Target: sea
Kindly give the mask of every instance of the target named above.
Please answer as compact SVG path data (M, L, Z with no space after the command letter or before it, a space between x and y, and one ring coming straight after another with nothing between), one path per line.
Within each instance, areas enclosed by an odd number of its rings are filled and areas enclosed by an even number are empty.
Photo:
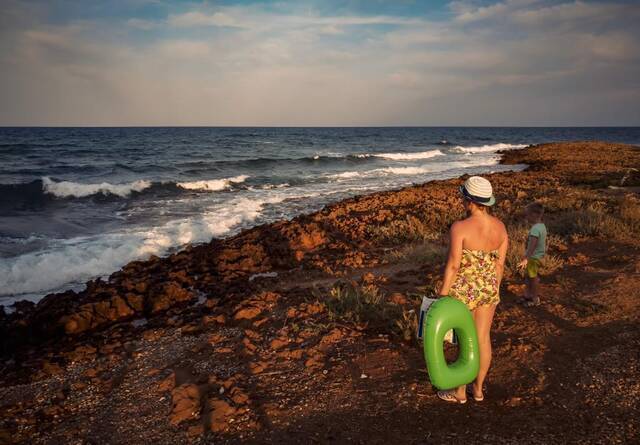
M133 260L165 255L182 247L229 236L250 227L311 212L344 198L472 173L478 174L521 169L525 166L500 166L498 150L517 150L536 143L572 140L599 140L640 144L640 128L493 128L451 127L315 128L163 127L135 128L4 128L0 128L0 305L8 306L19 299L37 301L48 293L70 289L82 290L87 280L108 275Z

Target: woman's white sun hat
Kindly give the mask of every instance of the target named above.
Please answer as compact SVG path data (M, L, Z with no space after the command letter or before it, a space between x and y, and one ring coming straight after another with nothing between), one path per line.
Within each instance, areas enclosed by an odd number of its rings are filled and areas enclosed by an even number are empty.
M495 204L495 197L494 197L491 183L485 178L478 176L473 176L468 178L462 186L460 186L460 191L465 198L475 203L487 206L491 206Z

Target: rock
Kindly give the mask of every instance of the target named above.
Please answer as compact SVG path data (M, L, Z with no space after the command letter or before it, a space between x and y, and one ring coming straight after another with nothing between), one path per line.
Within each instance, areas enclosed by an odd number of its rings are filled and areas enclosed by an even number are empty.
M83 374L86 377L93 378L97 376L99 371L94 368L88 368L90 369L85 370Z
M253 353L257 348L248 338L244 338L242 341L243 344L247 350L251 353Z
M234 408L224 400L213 399L209 401L210 411L210 423L211 431L216 432L220 432L226 430L228 426L228 421L236 412L235 408Z
M266 368L268 364L265 362L259 361L261 362L251 362L249 366L252 374L258 374L264 371Z
M305 367L308 368L316 368L324 366L324 354L321 353L317 351L313 351L311 356L305 361Z
M161 330L151 329L143 332L142 337L147 341L156 341L160 338L161 338L165 331Z
M249 396L244 392L236 388L233 389L231 393L231 397L234 403L238 405L242 405L246 404L249 400Z
M87 384L82 382L75 382L71 384L71 387L73 390L80 391L86 388L87 386Z
M226 340L226 339L223 335L219 333L216 333L209 336L207 342L213 346L217 346Z
M297 309L293 308L289 308L287 311L286 316L288 318L297 318L297 317L299 313Z
M172 390L172 398L173 406L170 418L170 424L177 425L186 420L199 417L200 411L200 393L198 387L194 384L184 384Z
M285 350L278 353L278 356L285 359L286 360L294 359L296 360L301 358L303 354L303 350L301 349L297 349L293 350Z
M318 302L313 304L303 303L301 306L302 310L308 315L315 315L324 312L325 308L324 304Z
M262 309L257 307L249 307L247 308L241 309L235 313L234 318L236 320L251 320L258 316L262 311Z
M202 436L204 433L204 426L200 423L201 424L194 425L188 428L187 432L187 436L190 438L196 438Z
M335 328L324 336L322 338L319 343L318 349L325 352L329 349L331 345L338 342L343 338L343 334L341 330L337 328Z
M44 361L42 367L42 372L47 376L55 375L59 375L62 374L63 370L62 369L58 364L49 362L50 361Z
M277 338L273 340L272 340L270 344L270 347L275 350L280 349L289 344L289 339L285 338Z
M184 288L178 283L172 281L162 285L162 287L155 292L151 292L147 299L147 304L151 313L156 313L164 311L178 304L193 300L196 297L194 293Z
M245 329L244 332L244 333L247 337L252 339L255 340L260 340L262 337L262 335L255 331L249 329Z
M158 386L158 391L161 392L172 390L174 389L175 385L175 373L172 372L171 374L161 381L160 382Z
M53 417L59 417L63 412L64 411L60 406L56 405L51 405L47 407L42 409L42 413L46 416Z
M202 320L203 324L207 325L216 323L217 324L225 324L226 320L224 315L221 314L216 316L210 315L205 315Z
M117 321L132 317L136 312L134 308L130 306L126 300L118 295L116 295L107 300L81 305L76 312L64 316L60 318L59 322L64 328L65 334L76 334Z

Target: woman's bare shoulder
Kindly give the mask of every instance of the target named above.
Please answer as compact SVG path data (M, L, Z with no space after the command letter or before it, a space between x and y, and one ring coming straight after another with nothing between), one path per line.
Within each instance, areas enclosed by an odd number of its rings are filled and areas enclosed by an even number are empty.
M498 217L492 216L493 222L494 223L496 228L501 231L506 235L507 233L506 227L504 223Z

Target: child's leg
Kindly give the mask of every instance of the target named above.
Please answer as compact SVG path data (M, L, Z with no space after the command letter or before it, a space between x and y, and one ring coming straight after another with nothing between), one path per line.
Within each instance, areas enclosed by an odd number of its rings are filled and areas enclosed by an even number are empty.
M534 277L529 280L531 284L530 285L530 298L534 303L538 303L540 301L539 296L539 287L540 281L539 276Z
M531 301L532 297L531 296L531 279L527 276L525 276L525 288L524 299L527 301Z

